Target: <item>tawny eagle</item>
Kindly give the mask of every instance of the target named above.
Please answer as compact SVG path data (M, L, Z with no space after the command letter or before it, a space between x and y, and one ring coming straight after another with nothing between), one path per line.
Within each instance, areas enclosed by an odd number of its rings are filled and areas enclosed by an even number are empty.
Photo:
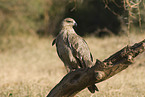
M60 32L54 40L52 44L52 45L56 44L56 47L58 55L63 62L68 72L71 71L73 71L79 68L83 68L90 67L93 65L93 59L92 54L91 54L88 46L86 42L83 38L76 34L76 33L73 28L74 25L76 25L76 22L71 18L67 18L62 21L62 28ZM94 85L92 85L88 87L89 91L94 94L95 90L98 91L98 88Z

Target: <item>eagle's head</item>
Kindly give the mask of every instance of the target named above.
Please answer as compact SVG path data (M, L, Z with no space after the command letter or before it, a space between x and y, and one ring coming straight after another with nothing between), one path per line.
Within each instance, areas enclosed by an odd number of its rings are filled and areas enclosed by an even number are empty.
M77 24L74 19L70 18L67 18L63 20L62 25L63 28L70 27L77 26Z

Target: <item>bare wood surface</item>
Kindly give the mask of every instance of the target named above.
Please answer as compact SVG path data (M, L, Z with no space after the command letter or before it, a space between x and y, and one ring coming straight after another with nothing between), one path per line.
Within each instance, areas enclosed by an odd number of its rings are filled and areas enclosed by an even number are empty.
M47 96L48 97L72 97L82 90L90 85L101 82L111 77L121 71L125 69L132 63L134 58L145 51L145 38L144 40L140 42L135 44L132 46L127 46L122 49L108 58L106 59L102 62L98 60L97 59L95 65L90 68L84 68L86 69L81 68L69 73L65 76L63 78L49 93Z

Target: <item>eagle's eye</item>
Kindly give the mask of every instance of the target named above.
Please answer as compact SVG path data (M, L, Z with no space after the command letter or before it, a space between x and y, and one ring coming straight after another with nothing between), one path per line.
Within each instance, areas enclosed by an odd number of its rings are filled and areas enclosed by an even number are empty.
M66 22L71 23L74 21L66 20Z

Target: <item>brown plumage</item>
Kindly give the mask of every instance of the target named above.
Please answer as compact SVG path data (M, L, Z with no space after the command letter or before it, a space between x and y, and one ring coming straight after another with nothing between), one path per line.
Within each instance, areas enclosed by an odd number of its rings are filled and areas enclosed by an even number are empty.
M93 61L92 54L91 54L88 46L84 39L76 34L73 28L74 25L76 25L76 22L71 18L67 18L63 20L62 24L62 28L60 32L56 38L53 42L52 45L56 44L57 51L58 55L63 62L68 72L71 71L72 71L79 68L91 67L93 63L92 63ZM98 90L98 88L94 85L90 86L87 88L91 91L90 92L94 93L96 89L97 92Z

